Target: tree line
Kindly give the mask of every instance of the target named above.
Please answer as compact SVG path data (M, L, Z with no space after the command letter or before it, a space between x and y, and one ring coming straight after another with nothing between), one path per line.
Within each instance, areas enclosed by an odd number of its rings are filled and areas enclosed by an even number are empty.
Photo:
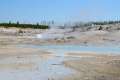
M40 29L48 29L50 27L47 25L40 25L39 23L35 24L21 24L18 22L14 23L8 22L10 23L0 23L0 27L10 28L10 27L23 28L27 28Z

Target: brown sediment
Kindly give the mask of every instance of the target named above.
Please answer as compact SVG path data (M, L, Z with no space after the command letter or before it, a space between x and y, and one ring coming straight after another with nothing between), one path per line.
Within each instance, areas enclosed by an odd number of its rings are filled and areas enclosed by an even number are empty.
M7 64L3 63L5 64L0 64L0 68L1 70L14 69L28 69L26 70L31 69L33 69L35 66L35 64L29 63L24 63L14 64L16 63L12 64Z
M15 46L6 46L8 47L4 47L0 48L0 54L1 56L4 55L2 56L7 55L5 56L10 55L8 56L13 55L11 56L18 55L50 55L51 53L46 51L40 50L42 49L30 48L19 48Z
M36 64L36 63L32 61L32 57L33 59L35 55L36 57L37 55L38 59L48 59L52 57L53 56L52 53L45 51L39 50L41 49L29 48L18 48L14 46L9 46L1 48L0 49L0 70L15 69L24 69L22 70L27 69L35 69L37 65Z
M88 54L82 53L84 54L80 54L78 55L77 53L77 56L93 56L92 58L88 57L84 57L78 60L65 61L64 64L65 66L73 69L77 71L77 73L73 75L70 76L72 77L66 77L65 80L120 80L120 56L118 55L114 56L116 55L104 55L100 54L102 55L95 54L97 55L93 54L90 54L86 53ZM74 55L73 53L72 55Z

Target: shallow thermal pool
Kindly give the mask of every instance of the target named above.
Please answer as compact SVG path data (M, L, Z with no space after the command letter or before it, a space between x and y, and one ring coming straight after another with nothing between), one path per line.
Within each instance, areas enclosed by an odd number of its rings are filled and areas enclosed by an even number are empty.
M88 46L74 45L29 45L29 47L35 48L39 48L45 50L52 51L56 53L54 54L59 54L60 55L64 53L73 52L95 52L99 53L112 54L112 53L115 54L120 54L120 46ZM21 45L18 47L28 47L28 45Z

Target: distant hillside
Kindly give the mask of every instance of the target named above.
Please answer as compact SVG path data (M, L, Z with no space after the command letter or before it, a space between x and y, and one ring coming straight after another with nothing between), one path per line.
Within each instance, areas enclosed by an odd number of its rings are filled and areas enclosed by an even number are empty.
M92 24L97 25L105 25L112 24L116 24L120 23L120 21L102 21L100 22L91 22Z
M120 21L105 21L101 22L94 22L82 23L78 23L72 26L74 32L76 30L74 29L80 28L82 32L83 31L96 30L105 30L109 31L116 30L120 30Z

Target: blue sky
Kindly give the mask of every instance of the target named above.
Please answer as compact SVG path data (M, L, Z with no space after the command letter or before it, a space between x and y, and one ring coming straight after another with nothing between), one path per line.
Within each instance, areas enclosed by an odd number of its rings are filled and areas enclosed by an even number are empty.
M56 22L61 23L65 22L86 21L95 21L110 20L114 20L119 19L120 15L120 0L0 0L0 22L6 22L10 20L13 21L17 21L29 23L34 23L39 22L44 20L48 21L50 20L54 20Z

